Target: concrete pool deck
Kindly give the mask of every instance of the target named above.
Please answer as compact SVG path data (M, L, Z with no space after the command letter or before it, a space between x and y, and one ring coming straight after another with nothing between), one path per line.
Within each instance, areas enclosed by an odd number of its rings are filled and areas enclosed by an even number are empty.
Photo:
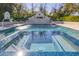
M64 22L64 24L56 24L58 25L70 28L77 30L79 30L79 22Z
M0 31L8 29L15 27L18 27L23 25L21 24L14 24L13 26L5 27L0 27Z
M65 27L71 28L76 30L79 30L79 22L64 22L63 24L62 23L58 23L57 25L64 26ZM18 26L20 29L24 29L25 27L28 27L28 25L22 26L21 25L23 25L23 24L14 24L14 26L7 27L7 28L15 27ZM0 27L0 30L3 30L2 27ZM21 27L20 27L21 26ZM5 28L6 29L6 28Z
M57 23L59 24L56 23L58 25L70 28L77 30L79 30L79 22L64 22L63 24L61 23ZM19 28L23 28L22 29L29 26L27 24L25 27L23 26Z

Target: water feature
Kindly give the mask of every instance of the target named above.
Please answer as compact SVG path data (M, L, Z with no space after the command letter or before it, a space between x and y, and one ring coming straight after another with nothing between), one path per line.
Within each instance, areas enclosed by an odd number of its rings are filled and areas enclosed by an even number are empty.
M12 23L12 21L13 19L11 17L9 12L7 10L4 14L4 17L2 21L2 29L4 29L4 21L6 20L10 20L8 21Z

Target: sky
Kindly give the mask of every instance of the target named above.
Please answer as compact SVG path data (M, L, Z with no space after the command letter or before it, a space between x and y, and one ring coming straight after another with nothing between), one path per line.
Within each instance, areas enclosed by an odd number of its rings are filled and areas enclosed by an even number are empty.
M63 5L62 3L47 3L47 10L50 12L52 8L56 8L57 10L60 6L64 6ZM22 5L24 5L24 7L28 7L30 10L31 8L32 3L26 3ZM38 10L41 3L34 3L34 4L36 8L36 10ZM43 4L43 3L42 2L42 4Z

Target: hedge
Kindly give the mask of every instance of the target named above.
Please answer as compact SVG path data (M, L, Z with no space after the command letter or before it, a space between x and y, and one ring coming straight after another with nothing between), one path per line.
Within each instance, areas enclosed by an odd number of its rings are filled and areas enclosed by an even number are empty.
M62 20L67 21L78 22L79 22L79 16L66 16L62 18L64 19Z

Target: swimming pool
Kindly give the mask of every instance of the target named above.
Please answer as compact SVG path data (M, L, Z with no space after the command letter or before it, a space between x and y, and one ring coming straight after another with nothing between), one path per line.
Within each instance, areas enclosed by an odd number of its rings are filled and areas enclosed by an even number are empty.
M17 38L14 39L16 40L13 40L7 44L11 43L12 43L12 44L8 46L5 50L4 53L1 54L1 55L5 55L3 54L6 53L6 55L9 55L14 54L12 55L16 55L18 48L23 50L24 51L26 52L23 54L28 55L33 55L31 56L38 55L50 55L48 56L52 55L50 56L55 55L79 55L79 38L78 34L79 36L79 31L78 31L68 28L56 25L31 25L31 26L20 31L22 33L18 34L20 36ZM6 44L4 47L5 47L8 45ZM10 54L10 51L12 53Z

